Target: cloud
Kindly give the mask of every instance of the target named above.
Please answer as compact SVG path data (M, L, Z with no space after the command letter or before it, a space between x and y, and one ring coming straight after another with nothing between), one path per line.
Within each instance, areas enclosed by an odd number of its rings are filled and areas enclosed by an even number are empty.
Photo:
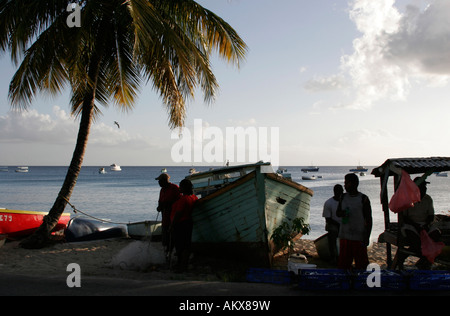
M0 117L0 142L9 143L31 143L40 142L50 144L73 144L77 130L77 125L71 117L58 107L53 107L54 118L46 114L40 114L37 110L23 111L10 111L5 115Z
M252 126L256 126L257 124L257 122L255 118L250 118L246 120L233 119L229 119L228 122L229 125L227 126L234 127L241 126L245 127Z
M394 62L392 62L384 57L385 50L389 43L389 37L397 32L402 18L401 14L394 6L394 0L379 1L363 0L356 0L350 12L350 18L355 24L357 28L363 35L353 41L354 54L341 56L341 68L344 74L350 77L352 91L355 91L352 96L352 100L340 105L348 108L363 109L371 107L373 103L381 99L386 98L397 100L405 99L410 86L408 75Z
M139 134L131 134L126 131L127 130L119 129L114 125L109 125L104 123L94 124L91 133L89 141L89 144L106 147L125 146L135 148L137 149L142 148L147 148L154 147L149 139Z
M310 80L305 83L304 88L309 91L314 92L332 90L338 90L344 88L347 84L345 79L344 76L340 75L331 75L327 77L325 76L316 77Z
M393 33L388 36L388 45L386 48L386 59L413 67L416 72L429 75L444 75L446 76L450 74L450 24L448 19L450 12L450 2L445 0L439 0L433 2L423 10L415 6L410 5L406 7L406 11L401 20L397 32Z
M5 115L0 117L0 142L5 143L12 143L16 144L21 143L35 143L65 145L74 145L76 140L79 126L78 121L58 106L54 106L52 115L42 114L36 110L24 111L20 112L16 111L10 111ZM130 147L138 148L142 146L149 147L151 143L147 139L140 135L131 135L127 131L118 129L112 123L110 127L104 123L92 124L91 132L89 138L89 143L96 146L109 147L123 145Z
M345 99L335 106L356 109L368 109L381 100L406 100L414 84L429 85L446 85L450 76L450 26L448 18L450 14L450 0L436 0L422 8L415 5L407 5L403 13L395 6L395 0L374 1L370 0L354 0L349 11L349 16L362 36L353 40L353 53L341 56L340 72L335 75L315 78L307 82L305 88L310 91L324 91L332 88L339 89L345 92Z

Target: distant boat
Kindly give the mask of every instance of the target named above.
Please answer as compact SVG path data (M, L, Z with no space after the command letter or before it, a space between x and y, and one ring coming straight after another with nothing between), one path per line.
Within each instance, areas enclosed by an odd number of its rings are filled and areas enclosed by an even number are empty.
M189 170L189 174L192 174L197 173L196 169L194 168L190 168Z
M279 168L277 171L277 173L281 175L283 177L289 180L292 180L292 177L290 173L287 173L287 169L285 168Z
M115 164L110 165L110 170L113 171L120 171L122 170L120 166L114 163Z
M8 172L8 167L4 166L6 167L0 166L0 172Z
M367 172L368 170L369 169L362 166L357 166L356 168L350 169L348 170L351 172Z
M317 179L315 175L310 175L312 176L302 176L302 180L315 180Z
M28 172L29 170L29 168L27 167L17 167L15 171L15 172L24 173Z
M106 172L105 168L99 168L99 169L98 173L101 174L106 174Z
M166 168L162 168L161 171L161 173L167 173L167 169Z
M310 167L302 168L301 171L304 172L317 172L319 171L319 167L315 166L308 166Z
M0 208L0 235L7 235L8 238L12 238L23 237L31 234L38 229L38 228L42 223L44 216L48 214L47 212L26 211L22 210L12 210ZM60 218L54 230L55 231L61 230L65 228L70 219L70 213L63 213Z

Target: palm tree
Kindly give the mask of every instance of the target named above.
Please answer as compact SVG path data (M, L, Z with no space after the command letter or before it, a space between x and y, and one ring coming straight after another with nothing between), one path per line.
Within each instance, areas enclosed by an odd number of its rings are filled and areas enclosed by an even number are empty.
M10 84L9 97L13 108L27 109L38 92L58 94L69 84L71 91L71 113L80 120L77 140L72 159L63 184L53 205L38 231L21 243L22 247L31 248L43 247L69 201L82 165L91 125L101 112L99 105L107 106L110 102L124 110L131 110L140 86L151 81L153 88L159 93L163 103L167 108L170 128L183 127L186 111L185 107L187 99L194 97L194 92L199 86L207 103L213 101L219 86L211 69L209 57L215 51L228 62L238 66L246 52L246 45L233 28L220 17L191 0L79 0L81 27L72 27L67 26L68 6L74 1L52 0L0 0L0 49L11 53L12 60L19 66Z

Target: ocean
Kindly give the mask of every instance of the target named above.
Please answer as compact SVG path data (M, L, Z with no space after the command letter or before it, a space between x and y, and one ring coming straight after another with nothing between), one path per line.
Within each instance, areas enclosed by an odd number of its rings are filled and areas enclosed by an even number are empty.
M155 179L164 167L148 166L141 167L133 166L122 166L122 171L114 172L105 167L107 174L98 174L99 167L85 165L82 169L70 201L77 209L95 217L118 223L125 223L156 219L158 215L156 210L160 187ZM29 173L22 173L14 172L15 167L9 167L9 172L0 172L0 208L36 211L49 211L60 189L68 167L56 166L29 166ZM314 195L311 201L310 212L310 220L311 232L304 238L315 239L325 233L325 222L322 216L323 205L325 201L333 195L333 186L338 183L343 185L345 175L352 166L320 166L319 172L307 173L322 177L315 180L302 180L303 173L300 166L284 166L292 176L293 180L313 190ZM365 176L360 176L359 191L365 194L370 198L374 223L371 240L375 242L384 229L384 219L379 197L380 193L380 181L369 173L374 167L366 167L369 169ZM450 189L450 178L431 176L428 177L428 193L433 199L436 214L447 214L449 209L448 200ZM190 167L166 167L172 182L178 184L189 172ZM71 216L80 215L74 213L68 204L65 211L70 212ZM212 167L195 167L197 171L205 171ZM388 189L391 196L393 192L393 186L390 182ZM396 215L391 212L391 220L396 221Z

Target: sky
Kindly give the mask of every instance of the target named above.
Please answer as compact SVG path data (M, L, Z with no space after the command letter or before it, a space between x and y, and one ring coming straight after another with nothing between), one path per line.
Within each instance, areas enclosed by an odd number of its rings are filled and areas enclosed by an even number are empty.
M123 166L222 165L231 157L231 164L270 160L279 166L335 165L354 166L358 165L379 166L388 158L410 157L450 156L450 127L450 19L450 0L352 0L200 0L196 1L216 13L231 25L249 46L245 61L237 68L214 56L211 65L221 87L214 103L205 105L200 90L188 105L185 129L172 131L168 125L168 115L157 94L150 85L142 87L134 109L126 114L113 107L102 108L102 114L93 125L83 165L105 166L115 163ZM0 55L0 165L68 165L73 153L79 121L70 115L69 90L55 98L39 94L27 112L12 111L7 96L9 83L16 69L6 53ZM238 142L226 142L229 130L248 132L259 139L248 137L248 142L241 146L245 157L238 158Z

